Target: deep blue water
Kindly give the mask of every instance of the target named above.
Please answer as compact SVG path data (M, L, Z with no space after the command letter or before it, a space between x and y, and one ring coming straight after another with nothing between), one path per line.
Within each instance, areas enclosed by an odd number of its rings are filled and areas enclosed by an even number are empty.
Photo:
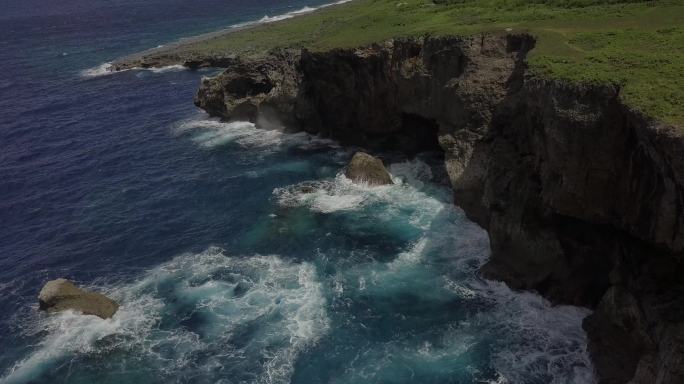
M372 188L356 186L337 174L354 151L315 137L258 130L249 123L223 123L209 119L191 104L200 77L213 73L178 70L136 71L94 77L83 74L112 59L184 37L324 3L312 0L136 0L69 0L65 1L5 0L0 18L0 316L0 383L152 383L156 382L237 383L579 383L592 382L580 320L588 313L575 307L553 307L534 294L510 292L504 285L480 280L475 272L488 256L488 236L453 205L437 159L428 154L407 162L385 154L397 186ZM108 293L123 305L112 320L68 313L48 316L37 311L36 294L47 280L63 276L87 287Z

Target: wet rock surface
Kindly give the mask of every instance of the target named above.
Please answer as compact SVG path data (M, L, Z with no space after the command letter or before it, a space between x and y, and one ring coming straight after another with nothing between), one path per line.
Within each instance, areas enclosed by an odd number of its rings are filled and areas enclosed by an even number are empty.
M345 176L356 183L364 183L372 186L383 185L391 185L393 182L389 173L381 160L363 152L357 152L345 169Z
M50 312L58 312L68 310L72 310L83 313L85 315L94 315L104 319L110 318L115 314L119 307L117 303L104 295L87 291L79 288L70 281L65 279L56 279L46 283L40 292L38 299L40 309Z

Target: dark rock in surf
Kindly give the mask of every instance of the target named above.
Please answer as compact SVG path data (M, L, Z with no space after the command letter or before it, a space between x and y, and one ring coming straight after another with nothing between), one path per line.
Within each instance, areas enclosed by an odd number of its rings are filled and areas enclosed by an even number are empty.
M372 186L385 185L391 185L393 182L389 173L381 160L363 152L357 152L345 169L345 176L356 183L365 183Z
M48 312L56 312L68 310L72 310L83 313L85 315L94 315L104 319L110 318L115 314L119 307L117 303L104 295L87 291L76 287L73 283L68 280L62 278L47 282L40 292L39 297L39 308Z

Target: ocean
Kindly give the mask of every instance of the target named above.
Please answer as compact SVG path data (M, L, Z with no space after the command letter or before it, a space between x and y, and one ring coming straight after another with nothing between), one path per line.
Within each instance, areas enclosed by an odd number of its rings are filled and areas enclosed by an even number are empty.
M319 137L260 130L246 122L223 122L210 118L191 104L201 77L212 75L216 70L190 71L175 67L106 74L100 69L116 58L187 37L253 21L271 21L326 2L310 0L67 0L63 1L5 0L0 18L0 364L0 383L593 383L581 322L588 310L567 306L554 307L536 294L510 291L504 284L482 280L476 272L489 256L488 235L453 204L438 154L423 154L413 159L384 153L396 185L370 188L351 183L339 173L356 150ZM50 315L37 311L37 295L45 281L60 277L70 278L82 286L108 294L122 305L112 320L70 313Z

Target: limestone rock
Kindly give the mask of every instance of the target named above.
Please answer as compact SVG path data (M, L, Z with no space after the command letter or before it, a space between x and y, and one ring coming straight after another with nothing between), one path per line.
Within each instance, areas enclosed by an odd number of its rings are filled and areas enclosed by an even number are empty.
M345 170L345 176L356 183L366 183L373 186L380 185L388 185L393 184L391 177L381 160L363 152L357 152L348 165Z
M71 281L61 278L47 282L40 292L38 299L41 310L45 310L49 312L57 312L67 310L72 310L80 312L86 315L94 315L104 319L111 318L116 312L119 306L116 302L101 294L85 291L75 286Z
M291 127L296 126L294 109L297 99L299 76L296 70L301 54L298 50L275 50L267 56L249 61L235 60L228 65L224 73L219 76L211 78L204 78L194 100L195 105L203 109L213 116L219 116L227 120L247 120L261 125L274 124L278 126Z

